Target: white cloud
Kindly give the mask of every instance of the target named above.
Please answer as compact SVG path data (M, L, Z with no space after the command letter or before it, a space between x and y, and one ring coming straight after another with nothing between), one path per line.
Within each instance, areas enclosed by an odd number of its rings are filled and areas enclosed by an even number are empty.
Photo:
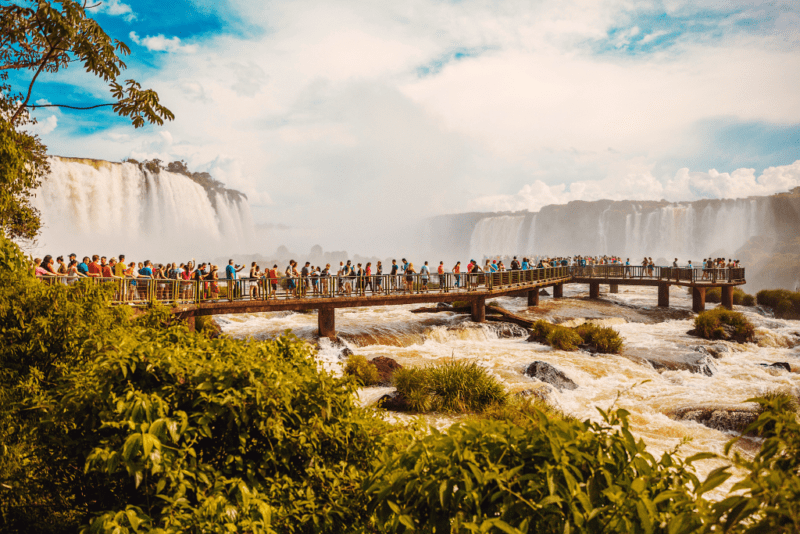
M580 181L567 184L548 185L539 180L524 186L514 195L490 195L477 198L470 203L470 208L485 211L517 211L522 210L537 211L548 204L564 204L576 200L588 201L605 199L614 200L652 200L689 201L704 198L741 198L768 195L787 191L800 185L800 159L793 164L765 169L757 178L754 169L738 169L730 173L721 173L713 169L707 172L693 172L685 168L679 170L673 178L663 183L648 172L633 172L620 176L614 176L595 181Z
M176 37L168 38L160 34L155 36L139 37L136 32L132 31L129 36L136 44L144 47L151 51L162 52L169 52L194 53L198 49L197 45L182 45L180 38Z
M122 16L126 21L130 22L136 19L136 15L130 6L121 2L120 0L103 0L97 8L98 12L105 13L112 16Z
M646 35L642 38L640 42L644 44L648 43L658 38L668 34L669 32L663 30L659 30Z
M24 129L28 132L35 134L44 135L48 134L54 131L58 124L58 120L56 115L51 115L43 120L38 120L36 124L27 126Z

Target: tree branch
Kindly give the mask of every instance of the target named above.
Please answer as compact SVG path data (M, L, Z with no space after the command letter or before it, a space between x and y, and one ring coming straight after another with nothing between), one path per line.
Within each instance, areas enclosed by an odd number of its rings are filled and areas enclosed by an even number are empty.
M111 106L116 105L113 103L105 103L101 104L83 107L79 107L67 105L57 104L33 105L26 105L25 107L32 109L41 108L53 107L57 107L78 110L86 110L93 109L106 106Z
M40 65L32 79L29 85L26 97L24 101L17 110L11 118L9 122L13 125L20 114L22 110L26 108L31 95L33 86L38 76L46 66L50 59L51 55L55 50L55 48L51 48L51 49L43 59Z

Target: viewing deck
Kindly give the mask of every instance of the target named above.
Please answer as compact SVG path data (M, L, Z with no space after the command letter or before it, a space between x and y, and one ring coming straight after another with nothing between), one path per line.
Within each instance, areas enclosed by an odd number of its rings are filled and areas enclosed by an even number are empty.
M193 326L195 316L282 311L318 310L319 334L324 337L335 337L335 308L346 308L462 301L470 303L473 321L484 322L486 297L527 295L528 307L539 305L539 289L553 287L553 298L562 298L564 284L574 283L589 284L590 298L599 298L601 284L609 285L611 294L617 292L620 285L658 286L658 306L669 307L669 286L676 285L692 288L694 312L705 310L705 290L714 287L722 287L722 305L730 309L733 305L733 288L746 282L744 269L715 269L656 267L649 269L642 266L598 265L586 267L561 267L488 273L403 274L362 277L345 276L293 278L186 281L169 279L129 278L91 278L91 282L116 284L112 303L140 306L156 303L170 306L174 314L185 319ZM43 277L49 281L62 280L71 284L75 279Z

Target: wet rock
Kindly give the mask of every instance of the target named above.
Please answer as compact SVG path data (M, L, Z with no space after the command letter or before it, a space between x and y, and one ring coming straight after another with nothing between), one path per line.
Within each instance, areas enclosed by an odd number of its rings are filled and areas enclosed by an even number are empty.
M515 396L521 398L535 398L545 402L548 400L549 396L552 391L552 387L546 384L542 384L541 387L533 389L525 389L521 391L514 393Z
M631 359L640 363L647 362L656 370L686 370L694 373L703 374L707 376L712 376L716 370L716 366L713 357L708 354L694 351L689 353L684 352L661 349L657 351L643 348L631 348L624 351L623 355Z
M550 296L550 294L546 289L542 289L539 291L539 295L544 296Z
M378 356L369 361L370 363L376 367L380 377L380 382L376 385L386 386L391 384L393 374L398 369L402 369L402 366L393 359L385 356Z
M758 364L761 366L770 368L774 368L782 370L789 372L792 370L790 364L786 362L774 362L776 363L768 364L764 363Z
M722 354L730 352L729 347L723 344L704 345L693 347L693 350L699 353L710 356L716 359L722 357Z
M384 409L394 411L408 411L409 407L405 396L398 392L394 391L381 397L376 404Z
M707 427L722 431L741 433L746 427L758 418L759 412L757 407L749 407L740 405L730 406L713 406L687 406L678 408L667 414L674 419L685 421L689 420L697 422Z
M486 325L495 332L498 338L520 338L529 336L529 331L523 327L512 323L502 322L497 322Z
M343 360L352 355L353 355L353 351L347 346L343 339L337 336L335 339L331 340L331 347L339 351L338 359Z
M526 368L524 374L549 384L553 386L560 391L563 391L564 389L573 390L578 387L576 383L569 378L560 370L548 363L540 361L535 361Z
M443 302L439 302L438 304L437 302L436 308L445 309L451 309L453 306L449 303Z

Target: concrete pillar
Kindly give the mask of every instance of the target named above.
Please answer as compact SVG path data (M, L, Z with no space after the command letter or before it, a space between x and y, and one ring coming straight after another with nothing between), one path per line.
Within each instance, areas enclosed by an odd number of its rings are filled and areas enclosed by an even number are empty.
M472 314L471 312L473 322L481 323L485 322L485 297L481 297L476 299L471 302L472 310Z
M699 313L705 310L705 287L696 287L696 286L692 288L693 308L693 312Z
M195 316L191 316L186 319L186 321L187 325L190 332L192 332L196 331L196 329Z
M609 289L609 293L616 294L619 292L619 288L618 284L610 284Z
M335 308L320 308L318 311L318 332L320 337L326 337L332 339L336 338L335 323Z
M528 291L527 296L527 303L528 307L534 307L539 305L539 289L538 288Z
M666 283L662 283L658 285L658 307L669 307L669 289L670 285Z
M734 287L729 285L721 287L721 302L722 306L730 310L734 309L733 308L733 299Z
M599 298L600 294L600 286L599 282L593 282L589 284L590 294L590 298L595 299Z
M562 298L563 296L563 283L559 283L561 284L556 284L552 286L553 292L553 298Z

